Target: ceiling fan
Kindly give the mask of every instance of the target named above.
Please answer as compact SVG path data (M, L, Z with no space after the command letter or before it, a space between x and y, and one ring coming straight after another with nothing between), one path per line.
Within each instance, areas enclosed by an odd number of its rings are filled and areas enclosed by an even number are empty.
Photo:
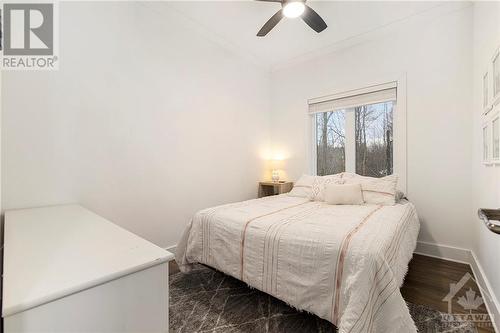
M258 32L256 36L262 37L266 35L276 26L283 17L294 18L301 16L305 23L318 33L327 28L327 25L323 19L311 8L305 4L305 0L256 0L259 1L281 3L282 8L270 18Z

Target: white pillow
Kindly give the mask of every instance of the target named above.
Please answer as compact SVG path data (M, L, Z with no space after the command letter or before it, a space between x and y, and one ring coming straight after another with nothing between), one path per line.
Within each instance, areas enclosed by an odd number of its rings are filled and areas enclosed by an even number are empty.
M311 200L312 200L312 186L316 176L306 175L302 175L295 183L292 189L288 194L289 196L296 197L300 197L307 198Z
M360 184L330 184L326 186L325 193L325 203L333 205L362 205L364 202L362 188Z
M342 177L343 173L336 174L323 176L316 176L313 182L312 189L312 200L317 201L325 201L325 191L326 187L330 184L342 184L343 182Z
M381 178L368 177L350 173L345 173L342 178L346 184L360 184L362 189L364 201L369 204L390 205L394 205L396 202L397 181L398 179L396 175L392 175Z

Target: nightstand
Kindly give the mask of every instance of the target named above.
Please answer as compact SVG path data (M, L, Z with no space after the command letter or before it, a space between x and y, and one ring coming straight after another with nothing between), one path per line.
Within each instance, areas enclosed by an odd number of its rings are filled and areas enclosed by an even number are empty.
M264 182L259 182L258 195L259 198L267 196L276 195L286 193L290 191L293 187L293 182L281 181L277 182L268 181Z

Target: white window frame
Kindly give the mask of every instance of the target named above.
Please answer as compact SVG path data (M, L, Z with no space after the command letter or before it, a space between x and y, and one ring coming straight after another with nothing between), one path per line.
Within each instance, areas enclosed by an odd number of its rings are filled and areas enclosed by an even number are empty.
M407 106L406 93L406 75L403 75L395 80L388 80L381 84L365 85L365 88L347 90L334 94L322 97L309 99L308 104L316 103L322 100L334 99L352 96L383 90L396 85L397 93L397 99L393 111L393 173L398 176L398 189L408 194L407 183L407 119L406 110ZM345 155L346 163L345 168L347 172L355 172L356 167L355 162L355 139L347 136L354 135L354 131L348 131L347 128L353 128L355 125L355 114L353 112L346 114L346 140ZM311 174L317 174L316 127L316 118L315 114L309 114L310 127L309 156L310 164L309 169Z

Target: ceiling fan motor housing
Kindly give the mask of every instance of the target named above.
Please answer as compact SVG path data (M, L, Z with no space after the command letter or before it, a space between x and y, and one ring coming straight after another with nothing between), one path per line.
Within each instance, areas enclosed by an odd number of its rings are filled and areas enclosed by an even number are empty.
M305 4L306 0L258 0L256 1L275 2L280 2L282 7L282 8L271 17L258 32L256 36L262 37L266 36L281 20L284 17L292 18L301 17L303 21L315 31L319 33L328 27L325 22L312 8Z

